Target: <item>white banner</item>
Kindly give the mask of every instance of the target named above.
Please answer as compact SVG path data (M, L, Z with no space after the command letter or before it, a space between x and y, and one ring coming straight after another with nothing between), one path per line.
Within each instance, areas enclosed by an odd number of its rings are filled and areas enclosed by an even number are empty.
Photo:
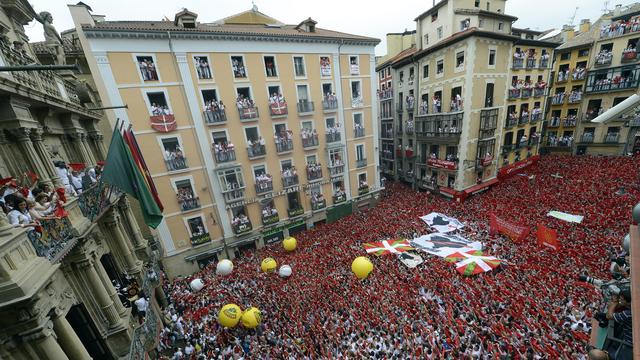
M457 252L464 252L474 250L482 250L483 246L481 242L474 242L460 236L456 235L439 233L420 236L422 237L411 240L410 243L415 248L436 256L445 257Z
M435 230L440 233L446 233L454 231L462 228L465 226L458 220L439 213L434 212L419 218L424 221L429 226Z
M554 217L564 221L577 223L581 223L582 222L584 217L580 215L573 215L571 214L558 211L551 211L546 215L549 216Z
M423 258L419 255L411 252L404 252L400 254L398 254L398 259L409 268L414 268L423 263L424 262Z

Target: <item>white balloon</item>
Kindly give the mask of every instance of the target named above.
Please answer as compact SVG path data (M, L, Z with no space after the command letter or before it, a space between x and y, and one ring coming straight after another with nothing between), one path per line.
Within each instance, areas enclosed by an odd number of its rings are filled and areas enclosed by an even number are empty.
M204 284L202 280L198 278L191 281L190 286L192 290L192 291L197 292L201 290L204 286Z
M231 274L233 270L233 264L230 260L226 259L223 259L217 263L216 272L217 275L220 275L225 276Z
M282 265L279 270L279 275L282 277L286 277L284 278L291 276L292 272L292 270L290 266L288 265Z

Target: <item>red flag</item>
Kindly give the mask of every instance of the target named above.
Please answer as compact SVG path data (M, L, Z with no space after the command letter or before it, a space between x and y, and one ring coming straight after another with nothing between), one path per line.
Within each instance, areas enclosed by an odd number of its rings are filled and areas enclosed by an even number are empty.
M559 250L559 243L557 238L557 234L556 230L552 229L538 223L537 228L537 238L538 244L543 245L541 246L546 246L554 250Z
M527 226L520 225L509 222L491 213L490 216L490 227L489 234L493 235L497 233L500 233L510 238L515 242L520 242L524 240L529 234L531 229Z
M164 210L163 206L161 202L156 188L147 166L142 155L135 136L130 128L124 131L123 138L125 142L129 148L132 155L137 165L144 177L150 191L154 199L160 210L160 212Z

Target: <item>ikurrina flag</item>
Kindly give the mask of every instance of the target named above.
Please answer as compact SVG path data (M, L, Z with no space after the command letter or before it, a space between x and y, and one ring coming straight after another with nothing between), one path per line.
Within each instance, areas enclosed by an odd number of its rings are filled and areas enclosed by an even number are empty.
M455 263L456 269L459 273L466 276L470 276L490 271L496 268L500 265L501 261L493 256L483 256L482 251L476 250L454 253L445 258L445 260Z
M384 240L380 242L368 243L363 244L368 254L373 253L379 256L392 253L396 254L404 252L415 249L409 245L411 244L406 240Z

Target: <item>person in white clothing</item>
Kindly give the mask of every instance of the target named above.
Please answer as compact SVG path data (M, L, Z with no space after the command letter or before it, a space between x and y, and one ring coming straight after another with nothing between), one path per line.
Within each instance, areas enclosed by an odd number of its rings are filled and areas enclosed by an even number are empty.
M148 302L146 298L145 299L144 294L141 293L139 299L136 300L135 303L138 313L139 322L142 323L144 320L148 306Z

